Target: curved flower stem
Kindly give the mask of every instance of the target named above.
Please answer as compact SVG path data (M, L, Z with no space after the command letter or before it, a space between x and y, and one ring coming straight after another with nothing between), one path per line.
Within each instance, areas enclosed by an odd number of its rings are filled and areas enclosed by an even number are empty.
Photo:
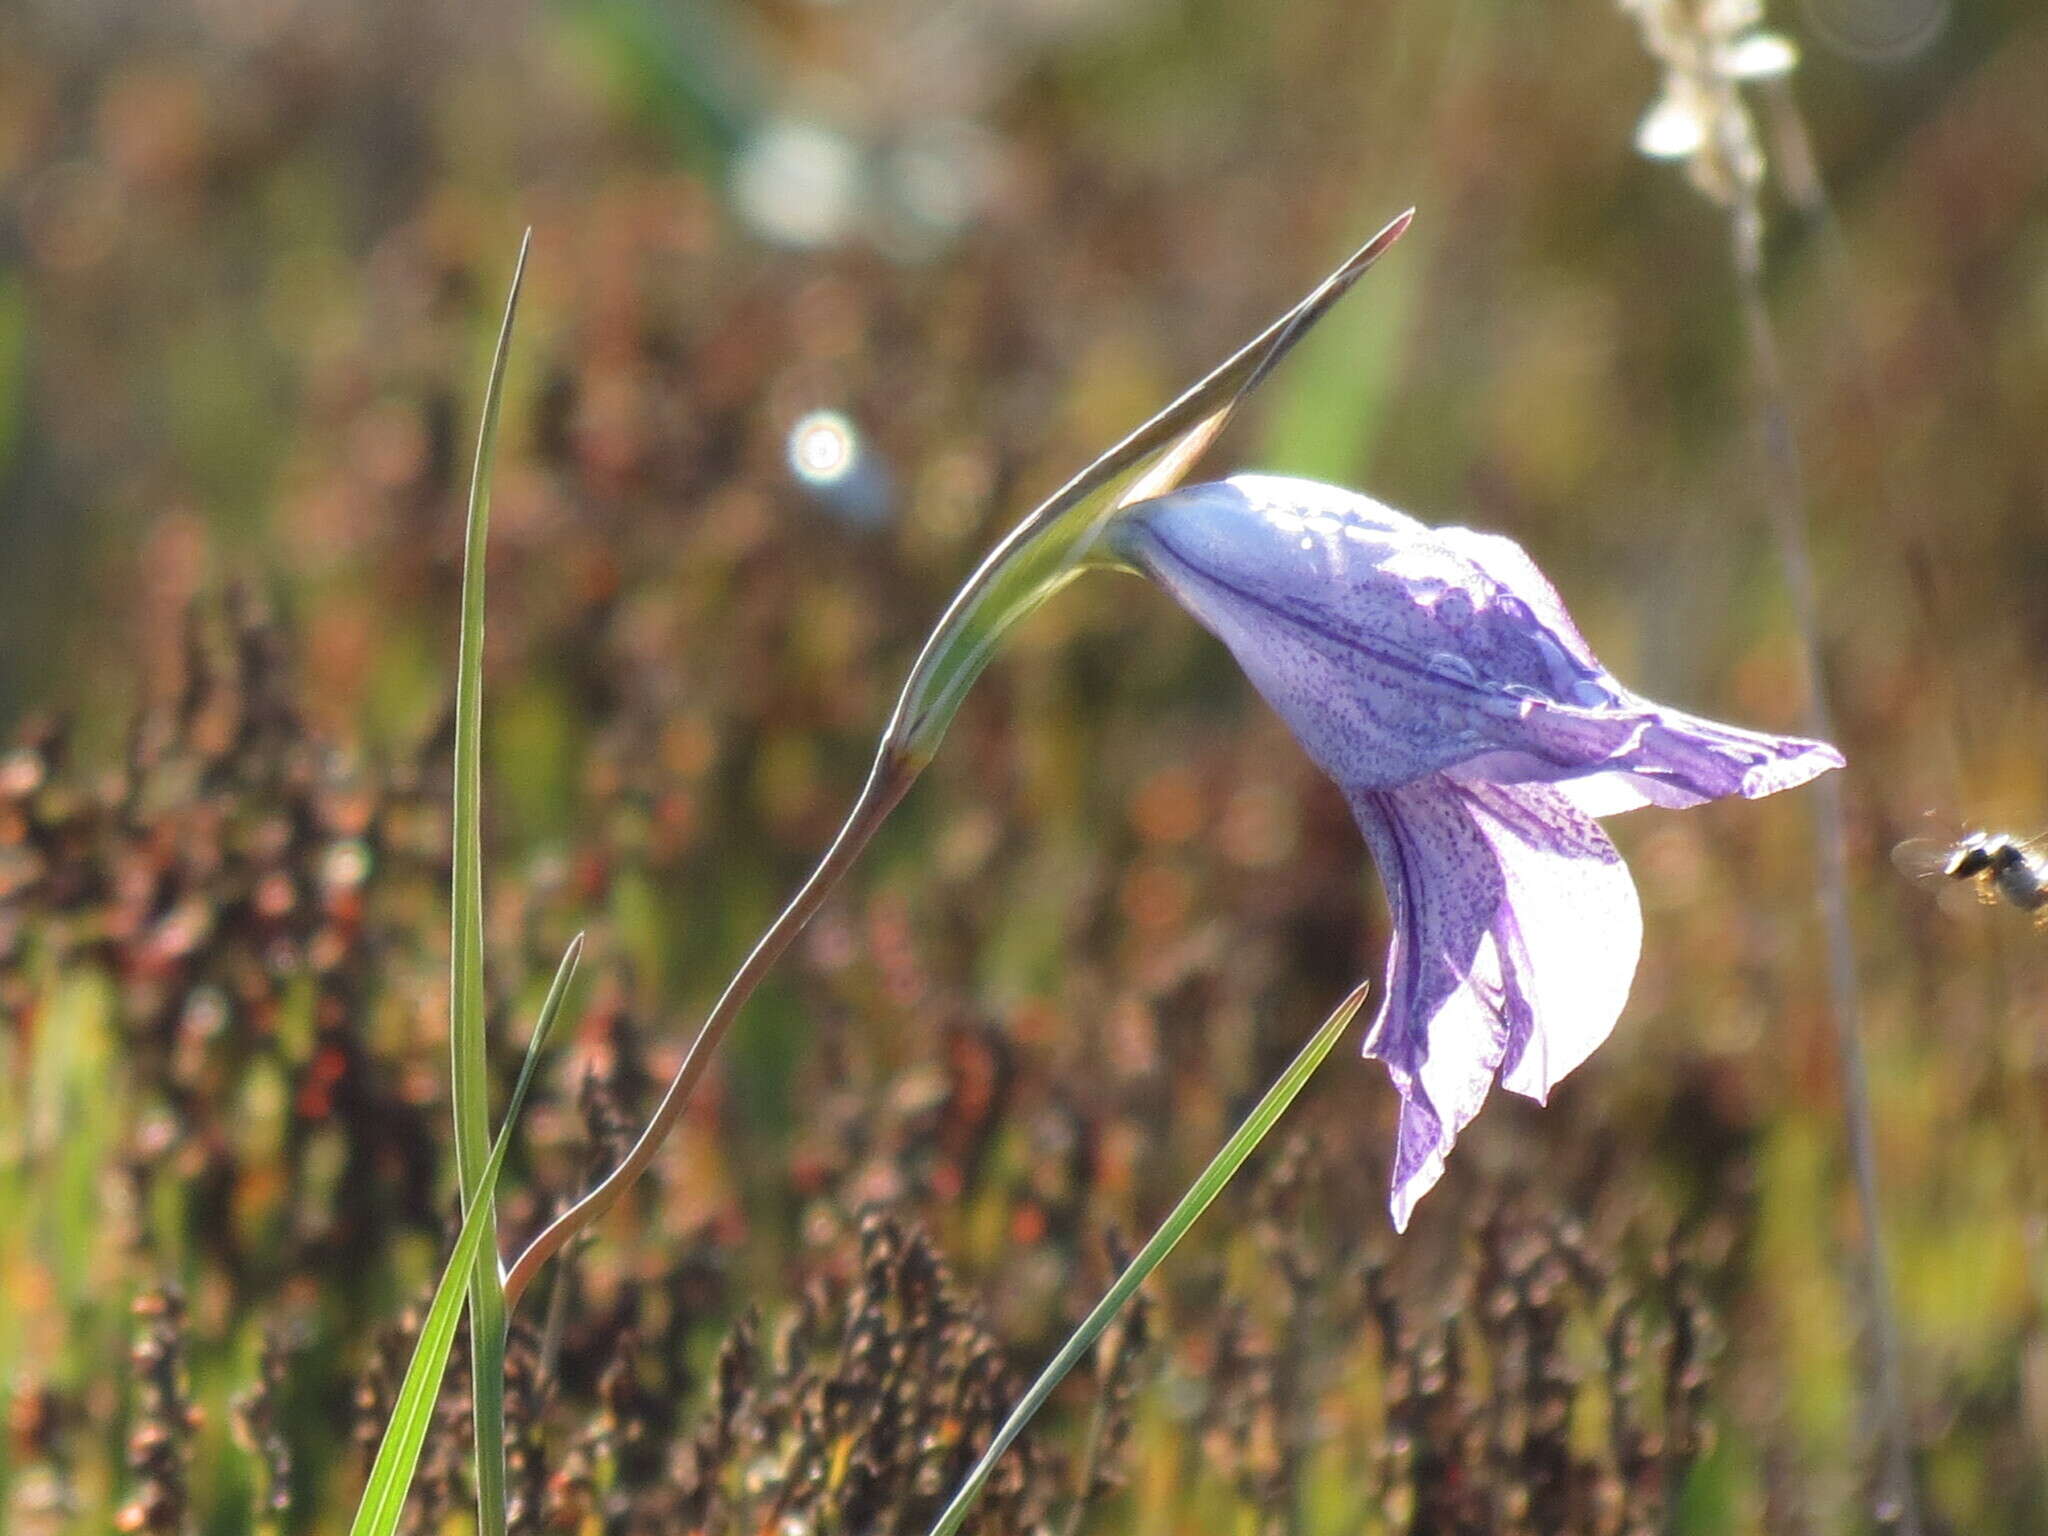
M1921 1529L1912 1464L1912 1438L1903 1385L1902 1352L1883 1239L1871 1099L1863 1047L1857 952L1847 893L1847 831L1841 788L1833 775L1813 785L1816 882L1826 947L1829 994L1836 1030L1847 1145L1856 1192L1862 1243L1861 1283L1870 1344L1866 1365L1880 1420L1883 1447L1879 1519L1904 1536L1918 1536ZM1762 288L1762 217L1754 191L1736 199L1730 210L1731 252L1758 393L1759 430L1772 481L1766 496L1793 612L1806 676L1806 730L1821 740L1834 739L1819 642L1819 603L1806 529L1804 480L1777 340Z
M1408 227L1413 209L1398 215L1252 341L1077 475L1012 530L953 598L915 662L886 728L870 777L826 855L755 945L707 1016L645 1130L618 1166L535 1238L506 1274L504 1290L508 1315L545 1262L616 1203L654 1158L708 1067L711 1055L760 981L816 911L932 757L960 702L1008 629L1090 565L1109 563L1095 548L1103 524L1123 507L1173 488L1226 425L1245 396Z
M508 1315L541 1267L577 1234L608 1211L648 1166L685 1108L733 1020L765 975L817 910L915 780L918 769L902 756L885 751L878 759L865 787L829 850L791 900L761 936L707 1016L649 1122L624 1158L598 1185L560 1215L531 1242L506 1274L503 1291Z

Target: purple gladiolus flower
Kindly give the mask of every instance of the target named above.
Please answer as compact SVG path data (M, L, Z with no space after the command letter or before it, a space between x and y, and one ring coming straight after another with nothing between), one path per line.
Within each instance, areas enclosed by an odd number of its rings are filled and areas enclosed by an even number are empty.
M1111 551L1156 580L1224 643L1318 764L1344 789L1388 891L1393 933L1384 998L1365 1051L1384 1062L1403 1100L1389 1202L1397 1230L1438 1177L1458 1133L1479 1110L1494 1080L1538 1102L1609 1035L1626 998L1640 952L1641 914L1631 876L1595 818L1643 805L1686 807L1735 794L1754 799L1796 785L1844 762L1830 745L1729 727L1666 708L1629 692L1599 664L1535 564L1512 540L1459 528L1433 529L1359 494L1293 478L1240 476L1131 505L1109 527Z

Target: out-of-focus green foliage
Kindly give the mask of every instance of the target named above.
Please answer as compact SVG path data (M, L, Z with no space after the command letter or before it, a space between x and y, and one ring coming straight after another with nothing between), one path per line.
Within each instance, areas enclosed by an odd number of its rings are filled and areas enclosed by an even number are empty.
M1630 26L1604 5L794 5L717 12L741 56L665 60L633 31L663 8L214 0L136 8L24 0L0 16L0 779L0 1523L12 1531L343 1529L408 1343L387 1326L427 1293L454 1229L446 1080L450 700L465 451L517 231L537 231L495 498L485 737L489 995L529 1018L568 934L590 923L589 990L504 1181L508 1244L614 1157L729 967L835 827L925 628L1008 521L1196 376L1391 212L1418 204L1417 229L1261 396L1210 461L1347 473L1414 514L1513 533L1554 577L1604 660L1648 693L1768 727L1795 726L1798 692L1750 438L1743 354L1718 216L1629 142L1658 81ZM1105 1231L1147 1232L1326 1007L1376 964L1385 936L1346 812L1208 639L1135 582L1091 574L1018 628L871 858L743 1019L722 1070L651 1181L514 1331L508 1401L515 1528L734 1528L925 1520L1106 1275ZM1542 1109L1492 1105L1399 1244L1381 1213L1392 1093L1341 1051L1293 1110L1299 1159L1220 1204L1162 1274L1145 1343L1057 1397L983 1507L996 1530L1067 1523L1097 1401L1119 1403L1082 1529L1499 1529L1617 1508L1682 1531L1852 1529L1864 1471L1847 1186L1798 798L1617 821L1649 918L1643 971L1617 1036ZM2010 913L1955 916L1889 866L1889 844L1962 822L2048 828L2047 284L2048 39L2031 4L1968 5L1910 54L1875 62L1829 45L1850 6L1782 10L1833 228L1772 202L1768 276L1798 412L1847 780L1882 1178L1928 1505L1952 1529L2026 1531L2048 1499L2048 1150L2040 937ZM460 1382L428 1437L414 1517L422 1530L468 1507ZM788 431L818 408L854 424L865 477L807 483L790 471ZM710 117L691 79L739 82Z

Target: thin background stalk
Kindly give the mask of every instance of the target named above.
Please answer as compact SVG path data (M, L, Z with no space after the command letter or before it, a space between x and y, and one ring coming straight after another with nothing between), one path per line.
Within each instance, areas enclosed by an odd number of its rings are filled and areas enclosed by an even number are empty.
M1862 1036L1862 1015L1856 941L1849 910L1845 808L1838 777L1824 774L1812 786L1816 892L1822 921L1847 1141L1862 1236L1861 1278L1869 1340L1866 1369L1880 1417L1883 1448L1878 1516L1908 1536L1919 1536L1921 1526L1911 1464L1911 1430L1905 1403L1901 1347L1882 1232L1873 1118ZM1825 741L1834 737L1819 639L1819 603L1806 526L1804 471L1793 427L1782 361L1762 285L1762 215L1754 189L1744 187L1729 208L1731 257L1755 379L1758 433L1766 468L1766 500L1778 548L1805 672L1805 729Z
M1819 168L1809 132L1787 77L1763 81L1758 89L1769 120L1774 167L1780 188L1819 246L1833 274L1829 290L1841 314L1832 326L1846 360L1857 429L1887 444L1881 413L1881 387L1863 316L1857 268ZM1940 563L1926 519L1916 516L1893 468L1893 454L1884 453L1868 489L1891 537L1901 545L1915 603L1911 606L1920 632L1922 665L1936 668L1941 677L1939 709L1947 725L1934 749L1941 754L1940 769L1959 800L1964 778L1963 764L1974 741L1976 711L1968 705L1973 690L1963 685L1944 644L1944 621L1931 580Z

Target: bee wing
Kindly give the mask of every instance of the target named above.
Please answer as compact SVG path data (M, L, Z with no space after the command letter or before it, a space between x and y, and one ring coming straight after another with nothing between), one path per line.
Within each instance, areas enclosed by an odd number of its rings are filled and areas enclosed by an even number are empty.
M1943 880L1937 884L1930 882L1936 904L1945 917L1970 921L1986 908L2001 905L2001 898L1991 881L1981 876L1963 880Z
M1952 865L1962 841L1956 838L1915 838L1900 842L1890 851L1894 866L1932 893L1943 913L1950 918L1967 918L1981 907L1999 905L2001 897L1993 882L1981 874L1961 879L1952 874Z
M1956 845L1954 839L1914 838L1898 842L1891 851L1892 862L1904 875L1917 880L1929 880L1947 877L1949 864L1955 853Z

